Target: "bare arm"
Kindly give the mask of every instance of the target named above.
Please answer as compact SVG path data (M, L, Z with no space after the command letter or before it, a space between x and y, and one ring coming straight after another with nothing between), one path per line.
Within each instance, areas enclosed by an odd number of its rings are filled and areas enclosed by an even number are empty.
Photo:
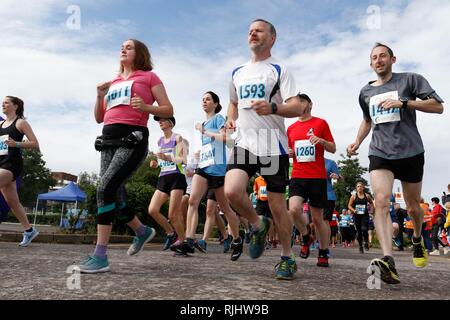
M309 104L303 102L297 96L289 98L284 104L277 104L277 110L275 114L287 118L292 118L301 116L305 111ZM273 114L272 109L272 105L265 101L254 101L251 105L252 109L259 115L269 115Z
M141 110L162 118L168 118L173 116L173 107L168 97L165 89L163 84L159 84L151 88L152 94L158 104L158 106L149 105L145 104L143 100L139 96L135 95L131 100L132 107L135 109L139 109Z
M353 213L355 213L356 210L355 209L353 206L353 204L355 200L355 196L352 195L350 199L349 200L348 205L348 209Z
M427 113L436 113L443 114L443 104L432 98L425 100L409 100L407 103L407 108L420 111ZM403 104L400 100L387 99L380 104L385 109L398 108L402 108Z
M18 147L31 149L35 149L39 150L39 144L37 139L31 127L28 122L22 119L19 119L16 124L18 129L18 130L26 136L27 140L22 142L23 141L12 141L11 146L8 142L8 146L13 147Z
M357 155L358 153L356 152L359 148L361 144L370 132L371 130L371 120L369 120L363 119L363 120L360 125L355 142L351 144L347 147L347 151L349 155Z

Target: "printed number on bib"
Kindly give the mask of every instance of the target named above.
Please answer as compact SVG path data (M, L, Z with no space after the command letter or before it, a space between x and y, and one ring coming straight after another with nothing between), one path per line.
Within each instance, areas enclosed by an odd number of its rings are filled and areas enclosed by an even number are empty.
M9 135L4 135L0 136L0 155L8 155L8 145L6 143L9 137Z
M203 145L201 150L200 157L199 166L200 168L204 168L215 164L214 157L213 149L211 144L210 143L208 144Z
M176 170L176 165L174 162L170 161L162 160L163 159L158 159L158 163L161 169L161 172L168 172ZM171 156L172 154L172 152L166 152L168 153L163 153L167 156Z
M364 214L365 214L366 205L356 205L355 207L356 213L361 215Z
M370 114L372 120L376 125L383 123L400 121L400 108L392 108L387 110L381 107L381 103L387 99L398 100L398 91L392 91L385 93L381 94L371 97L369 104L369 108Z
M131 94L132 86L134 81L130 80L131 81L125 81L112 85L109 89L107 94L105 98L106 102L106 109L108 110L117 106L122 105L131 105Z
M307 162L313 162L316 160L315 153L315 145L314 145L309 141L311 140L298 140L296 141L295 142L295 152L296 158L298 163Z
M262 76L256 76L258 77L246 78L240 83L238 87L238 95L240 103L239 104L239 108L250 108L250 102L253 101L265 100L267 84L266 77Z
M267 190L266 186L260 186L259 189L259 196L260 200L262 198L267 199Z

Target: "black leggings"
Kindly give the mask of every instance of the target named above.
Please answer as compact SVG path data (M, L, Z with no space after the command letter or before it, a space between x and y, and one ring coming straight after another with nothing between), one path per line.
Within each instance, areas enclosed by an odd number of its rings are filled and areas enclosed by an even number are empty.
M101 163L100 178L97 190L98 224L103 225L110 225L113 221L116 214L120 220L126 223L130 222L134 217L134 213L129 209L125 202L125 189L124 187L126 179L131 176L134 171L142 164L148 152L148 140L145 139L133 149L123 147L113 148L109 148L101 151Z
M439 249L439 245L440 243L442 247L446 247L446 246L440 239L438 235L439 233L439 225L436 223L437 224L433 224L432 229L432 240L435 251Z
M365 243L368 243L368 233L369 215L367 214L360 215L355 213L354 218L355 224L357 232L357 241L358 239L359 246L363 246L363 237Z

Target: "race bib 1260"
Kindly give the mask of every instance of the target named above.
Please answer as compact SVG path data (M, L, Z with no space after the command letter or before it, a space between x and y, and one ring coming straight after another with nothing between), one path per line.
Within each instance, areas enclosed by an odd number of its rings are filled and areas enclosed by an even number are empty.
M316 160L315 153L315 145L314 145L309 141L311 140L298 140L296 141L295 142L295 152L296 158L298 163L305 162L313 162Z
M4 135L0 136L0 155L8 155L8 145L6 143L9 137L9 135Z
M369 110L372 121L377 125L383 123L400 121L400 109L398 108L384 109L380 104L387 99L398 100L398 92L396 91L389 92L377 95L370 98L369 106Z
M134 81L130 80L131 81L125 81L112 85L109 89L107 94L105 98L106 102L106 109L108 110L115 107L119 105L130 105L131 101L131 94L132 86Z

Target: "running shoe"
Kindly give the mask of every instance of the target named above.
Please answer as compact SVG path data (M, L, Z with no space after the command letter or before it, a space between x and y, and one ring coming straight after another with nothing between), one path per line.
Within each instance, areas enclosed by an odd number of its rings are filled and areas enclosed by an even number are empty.
M397 270L396 270L394 265L387 258L383 257L382 259L377 258L372 260L370 264L370 266L371 266L378 269L382 281L389 284L396 284L400 283L400 281ZM375 270L372 270L372 274L376 273Z
M233 242L233 237L229 234L227 238L223 240L223 244L224 250L223 248L223 253L228 253L231 248L232 240Z
M176 241L177 237L177 233L175 232L174 231L171 235L167 235L164 243L163 250L164 251L168 250L172 244Z
M367 243L364 244L364 249L367 251L369 251L369 244Z
M314 240L312 236L310 234L309 239L310 240L306 243L302 244L302 245L300 249L300 257L304 259L306 259L309 257L310 253L310 247L314 242Z
M256 231L252 231L251 242L250 240L249 249L249 254L252 259L255 259L261 256L264 251L264 247L269 227L269 223L266 217L261 217L261 227L260 229Z
M145 229L144 235L140 236L134 236L133 241L128 250L127 253L130 256L134 255L140 252L143 248L145 243L146 243L152 240L156 234L155 228L151 228L147 226L145 226L146 231Z
M412 241L413 247L413 264L417 267L423 268L423 267L427 266L428 262L428 258L423 239L418 243L415 243L414 240Z
M363 246L359 246L359 251L362 255L364 252Z
M250 230L249 232L246 232L244 238L245 243L248 244L250 243L251 234Z
M239 238L233 241L231 247L232 252L231 256L231 260L234 261L238 260L241 255L243 251L243 241L241 237L239 237Z
M32 227L32 229L30 232L24 231L23 234L23 239L19 244L19 246L23 247L27 247L31 242L34 239L39 235L39 233L36 228Z
M329 265L328 258L329 260L328 254L324 254L326 255L319 255L318 258L317 266L320 267L329 267Z
M202 240L195 241L194 244L195 248L199 250L200 252L205 253L207 252L207 244L205 240L201 239Z
M81 273L99 273L106 272L110 271L109 265L107 257L104 259L94 255L90 255L81 265L78 266L80 270Z
M275 267L275 269L276 279L281 280L292 280L294 279L294 275L297 269L296 263L295 259L290 258L286 260L282 259Z
M396 237L394 238L392 238L393 244L398 248L402 246L398 238Z

